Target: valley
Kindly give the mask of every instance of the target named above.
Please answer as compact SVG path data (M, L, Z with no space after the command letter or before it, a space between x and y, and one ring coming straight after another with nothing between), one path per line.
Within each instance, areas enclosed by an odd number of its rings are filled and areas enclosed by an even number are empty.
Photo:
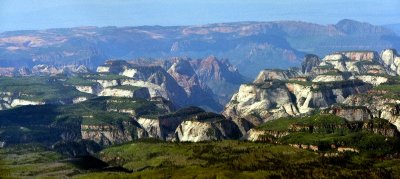
M386 49L380 52L370 51L340 51L329 54L321 59L316 55L306 55L301 65L287 70L277 69L265 69L250 83L228 62L212 56L203 59L173 58L166 60L153 60L149 62L145 59L136 61L110 60L97 67L96 71L86 70L58 70L63 68L45 65L30 69L16 71L11 75L0 77L1 102L0 119L0 169L5 177L23 177L36 176L51 177L60 176L80 178L164 177L224 177L229 178L256 177L326 177L330 176L345 177L373 176L396 177L400 175L400 169L394 164L399 160L400 132L399 94L400 74L398 69L400 56L395 49ZM238 90L230 88L230 92L219 90L221 83L230 84ZM68 69L77 69L71 65ZM218 79L220 83L211 83ZM228 101L226 95L232 96Z

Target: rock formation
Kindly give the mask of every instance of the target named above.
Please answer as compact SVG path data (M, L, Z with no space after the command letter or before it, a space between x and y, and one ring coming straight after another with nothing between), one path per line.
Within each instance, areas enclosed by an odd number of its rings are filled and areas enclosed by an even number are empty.
M331 113L345 118L351 121L364 121L374 118L383 118L388 120L396 126L400 126L400 123L396 116L397 112L389 112L391 108L390 104L397 104L397 100L383 99L381 96L379 100L372 99L368 101L362 99L363 94L373 91L373 88L384 84L397 83L393 81L391 75L397 75L396 61L397 57L396 51L392 50L384 50L379 57L378 52L370 51L348 51L338 52L325 56L322 61L319 61L317 56L307 55L300 71L291 70L271 70L267 69L260 72L256 79L252 83L246 84L242 84L238 92L234 94L230 102L225 106L224 115L233 119L238 119L243 118L253 125L257 126L267 121L283 117L296 116L307 114L315 110L326 109ZM331 107L336 104L345 104L350 107ZM366 99L373 98L378 98L370 96Z

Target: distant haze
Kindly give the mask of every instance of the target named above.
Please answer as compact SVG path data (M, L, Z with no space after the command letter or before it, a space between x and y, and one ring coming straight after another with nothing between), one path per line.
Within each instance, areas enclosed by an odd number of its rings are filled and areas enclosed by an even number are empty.
M109 0L111 1L100 0L0 0L0 31L39 29L84 26L124 26L157 25L169 26L174 25L191 25L223 22L244 21L263 21L286 20L295 20L311 22L322 24L333 24L344 18L367 22L377 25L400 23L400 0L306 0L302 1L298 0L283 0L275 1L255 0L251 1L235 0L204 0L200 1L172 0Z

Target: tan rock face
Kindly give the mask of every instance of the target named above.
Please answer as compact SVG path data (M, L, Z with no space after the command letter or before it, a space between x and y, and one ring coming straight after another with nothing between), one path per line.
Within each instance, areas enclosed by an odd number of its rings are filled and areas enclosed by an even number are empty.
M123 125L81 125L81 138L94 141L99 144L104 146L118 144L131 141L134 139L147 137L148 135L146 131L138 127L136 127L132 124L127 122L125 122L121 124ZM135 128L135 130L128 130L131 128Z
M370 94L366 95L356 95L349 98L344 101L344 104L351 106L364 106L368 108L371 112L374 118L380 118L388 120L391 124L395 125L400 132L400 100L399 100L384 98L381 96L374 94L377 92L371 92Z
M241 133L239 129L233 121L224 119L223 120L213 121L191 121L193 120L184 121L177 127L174 136L176 141L187 141L194 142L207 141L227 139L237 139L241 137Z
M145 99L149 99L150 97L150 95L147 88L140 88L133 90L126 89L112 88L105 88L97 95L102 96L106 96L123 97L127 97L131 98L136 97Z
M348 51L346 52L339 52L341 53L345 56L350 60L355 61L379 61L379 57L380 58L378 53L373 51Z
M400 61L400 57L397 52L396 50L392 49L386 49L381 52L381 57L383 62L385 66L395 73L395 74L400 75L400 67L399 69Z
M20 106L29 105L41 105L45 104L45 102L39 101L35 101L20 99L14 99L10 105L12 107Z
M366 83L373 84L371 85L377 86L384 83L388 82L388 78L383 76L367 75L357 75L355 76L354 77L354 78L362 81Z
M278 138L285 137L283 136L289 135L289 132L285 131L270 131L254 129L255 128L251 129L242 137L243 140L254 141L252 142L259 141L270 141L272 140L271 137Z
M373 87L372 86L361 82L340 82L317 84L311 86L307 85L288 82L282 82L278 83L261 85L257 84L250 84L242 85L237 93L232 98L230 102L225 106L224 115L234 118L243 118L250 119L249 115L257 117L260 121L252 122L254 125L258 125L266 121L288 116L297 116L301 114L307 113L315 109L319 109L328 108L330 105L343 102L346 98L352 95L365 92Z
M315 77L312 81L313 82L330 82L343 81L345 80L343 76L341 75L319 75Z
M276 80L288 80L291 78L299 75L299 72L295 71L281 70L270 70L266 69L266 70L261 71L254 81L254 83L264 83L265 81Z
M332 107L334 108L330 108L327 112L334 115L344 118L349 121L365 121L369 120L373 118L373 116L369 109L365 107Z
M92 86L82 86L78 85L74 87L79 91L90 94L97 94L100 89L100 87L99 89L96 85Z
M96 80L96 82L97 82L104 88L118 86L119 84L118 80Z
M153 138L164 139L163 130L158 119L152 119L148 118L140 117L137 121L143 128L148 134L150 138Z

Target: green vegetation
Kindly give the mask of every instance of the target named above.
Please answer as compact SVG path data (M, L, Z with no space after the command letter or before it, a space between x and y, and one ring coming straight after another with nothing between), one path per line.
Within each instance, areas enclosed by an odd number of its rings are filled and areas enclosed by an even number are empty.
M175 112L170 113L163 115L144 115L143 117L155 119L162 118L180 117L189 117L198 114L206 112L202 109L198 107L191 106L189 107L183 108Z
M327 65L321 65L314 68L322 69L326 69L337 70L333 68L335 67L334 66L330 64L325 64Z
M77 175L93 172L108 166L107 164L93 157L81 157L72 159L60 154L49 148L42 145L32 143L34 144L23 144L7 146L6 148L0 148L0 178L68 178Z
M329 114L324 115L318 114L306 117L294 118L282 118L275 120L270 121L265 123L258 127L258 129L264 130L279 131L286 131L290 130L291 126L295 125L304 126L319 126L323 127L330 126L337 126L346 125L346 120L337 116Z
M385 91L386 92L382 94L378 94L385 98L392 99L400 99L400 82L396 81L391 81L391 83L382 84L373 88L373 90L381 91Z
M135 91L141 89L143 89L143 87L132 86L128 85L124 85L120 86L115 86L111 88L116 89L118 89L131 91Z
M398 165L389 165L393 160L371 160L365 156L356 154L352 155L343 154L336 157L324 157L318 154L308 150L299 149L288 146L271 144L236 141L227 141L196 143L171 143L156 141L140 141L113 147L104 150L99 153L99 157L103 160L115 166L121 166L134 172L130 173L110 172L96 172L75 176L79 178L180 178L264 178L273 177L296 178L322 178L335 176L339 178L344 177L359 177L363 178L376 177L393 177L391 170L399 170Z
M67 86L63 84L60 80L54 77L12 77L14 78L8 77L0 77L0 92L9 92L19 94L21 99L37 101L55 101L70 100L77 97L91 97L91 94L82 93L77 90L72 86Z
M26 144L22 145L18 145L12 146L5 148L0 149L0 159L2 160L2 164L0 164L0 171L3 167L6 171L6 173L0 172L0 178L20 178L24 177L26 178L49 177L65 177L79 173L82 173L72 164L67 162L63 162L66 158L57 153L53 151L49 150L42 146L34 144Z
M68 84L72 85L83 86L92 86L98 83L85 79L84 78L75 76L76 77L71 77L67 78L65 82Z
M375 119L363 122L349 122L342 118L329 114L317 114L308 117L290 118L283 118L267 122L256 129L262 130L280 132L289 132L289 134L279 138L267 135L268 138L273 141L284 144L304 144L317 145L320 150L331 150L331 145L340 146L349 146L358 148L372 155L384 156L385 155L398 152L400 144L400 140L396 136L392 137L372 132L372 129L362 127L367 126L373 127L377 131L388 131L392 130L396 131L396 127L386 120L382 119Z
M17 107L12 109L0 111L0 137L8 141L17 143L34 142L38 142L51 145L61 139L61 136L65 134L80 134L80 124L97 125L112 125L118 128L121 126L128 124L132 122L132 115L140 116L146 114L164 114L167 112L163 109L158 107L155 102L151 102L141 99L110 97L98 97L80 103L68 105L47 105L25 106ZM121 112L123 109L132 111L133 114L126 114ZM134 128L129 130L135 130Z
M61 105L59 109L61 114L75 118L81 118L83 124L120 124L124 121L131 121L132 119L129 115L141 116L139 115L158 114L163 114L167 111L158 107L155 102L145 101L147 100L136 98L130 98L108 97L98 97L83 102L71 105L62 106ZM125 114L120 112L123 110L128 110L132 111L132 114Z
M116 80L125 79L129 79L129 77L113 74L108 73L104 74L93 74L84 76L85 79L100 80Z
M339 71L335 70L336 71L330 71L322 74L320 75L334 76L338 76L343 74Z
M400 84L383 84L378 86L377 86L372 89L377 90L387 91L393 93L400 93Z

